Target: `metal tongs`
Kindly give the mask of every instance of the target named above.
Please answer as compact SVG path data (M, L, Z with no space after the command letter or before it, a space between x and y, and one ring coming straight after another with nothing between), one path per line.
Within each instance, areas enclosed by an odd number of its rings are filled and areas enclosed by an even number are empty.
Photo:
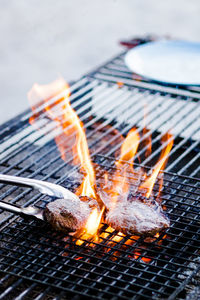
M43 194L53 197L65 199L80 199L76 195L69 190L57 184L51 183L45 181L15 176L0 174L0 183L9 184L18 186L23 187L33 188L36 189ZM38 219L43 220L44 220L43 214L43 210L33 206L23 207L18 206L13 204L5 203L7 202L0 201L0 208L17 214L29 216L32 216Z

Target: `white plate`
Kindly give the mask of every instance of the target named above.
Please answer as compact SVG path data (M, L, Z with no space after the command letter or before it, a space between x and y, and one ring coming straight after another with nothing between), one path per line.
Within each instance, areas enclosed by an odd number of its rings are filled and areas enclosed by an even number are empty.
M146 78L165 83L173 84L178 85L200 85L200 43L195 42L175 41L161 40L163 41L152 42L136 47L131 50L126 54L125 58L125 62L129 69L134 72Z

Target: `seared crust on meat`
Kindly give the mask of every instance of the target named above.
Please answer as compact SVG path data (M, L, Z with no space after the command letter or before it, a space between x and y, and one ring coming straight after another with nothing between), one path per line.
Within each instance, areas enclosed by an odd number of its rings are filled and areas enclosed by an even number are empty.
M118 202L114 208L109 210L106 215L106 222L113 228L126 234L131 234L129 235L135 234L148 236L152 236L159 232L163 229L169 227L170 223L168 218L164 214L161 207L157 205L147 204L137 200L133 201Z
M44 211L44 216L46 220L50 223L55 230L66 232L73 232L82 229L86 223L89 216L93 207L94 207L98 204L93 200L85 196L80 198L82 200L70 199L58 199L52 202L48 203Z
M131 235L135 234L147 236L152 236L161 231L161 230L170 226L170 222L168 218L164 213L160 205L154 201L140 201L143 199L139 196L135 198L131 197L130 200L117 202L114 208L109 207L106 212L105 221L106 223L116 230ZM48 203L44 211L44 217L52 226L56 230L66 232L73 232L81 230L85 225L92 210L96 207L100 211L99 205L96 200L85 196L81 196L80 199L58 199L55 201Z

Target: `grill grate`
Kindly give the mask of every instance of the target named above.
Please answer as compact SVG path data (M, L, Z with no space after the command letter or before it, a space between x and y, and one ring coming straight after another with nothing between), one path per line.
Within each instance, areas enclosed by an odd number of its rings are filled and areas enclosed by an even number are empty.
M198 257L200 232L198 223L200 215L198 211L200 190L200 182L182 177L166 174L165 188L163 192L163 203L167 206L172 224L170 228L158 238L152 239L145 239L141 237L125 237L119 242L112 242L112 246L108 243L116 233L110 233L108 238L102 238L102 243L88 248L89 242L85 242L82 246L76 246L72 240L64 236L53 232L47 226L31 220L24 220L20 218L15 218L10 225L5 227L1 232L1 269L4 273L17 276L33 282L61 289L71 295L78 294L98 298L111 298L117 295L124 300L134 296L149 297L169 296L181 284L184 271L194 271L188 264ZM101 230L106 233L107 228L105 224ZM42 205L43 201L39 200L38 204ZM144 258L152 260L144 262ZM108 161L104 158L107 166ZM72 185L69 181L68 187Z
M82 78L71 86L71 102L85 126L93 161L98 163L97 173L101 178L101 169L114 170L114 154L120 147L120 134L125 135L135 125L142 134L144 111L147 107L146 125L148 130L141 138L141 143L152 133L152 154L145 159L145 147L142 143L135 161L140 158L146 169L155 164L162 147L160 140L164 133L173 126L174 144L164 177L164 187L162 193L163 202L171 219L171 226L157 238L152 239L136 236L126 236L119 242L110 242L117 232L108 233L106 224L102 224L101 232L105 234L100 244L91 243L86 241L79 247L72 238L54 232L45 224L28 219L23 219L6 212L0 214L1 229L0 236L0 249L1 299L7 297L19 299L78 299L84 297L99 299L129 299L148 298L161 299L166 298L175 299L200 267L199 254L199 216L200 179L198 180L200 168L199 141L200 130L199 121L199 93L160 86L132 79L123 63L123 54L122 54L94 72ZM65 163L61 159L53 138L58 133L56 125L41 113L37 125L39 131L27 124L31 114L29 110L6 124L1 129L1 154L0 172L15 175L38 178L61 184L72 190L79 185L81 178L77 168L72 165L71 158ZM40 195L35 191L2 185L0 199L25 206L32 204L43 208L50 199ZM158 193L158 186L155 184L154 193ZM42 106L37 109L42 112ZM55 102L55 98L48 101Z

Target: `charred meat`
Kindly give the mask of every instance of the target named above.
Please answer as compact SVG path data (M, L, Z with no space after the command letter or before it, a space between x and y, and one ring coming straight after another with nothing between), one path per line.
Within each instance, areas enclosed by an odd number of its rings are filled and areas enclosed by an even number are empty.
M84 196L79 199L58 199L52 202L48 203L44 211L44 217L52 226L56 230L66 232L74 232L80 230L84 227L91 212L94 207L99 207L96 201L90 198Z

